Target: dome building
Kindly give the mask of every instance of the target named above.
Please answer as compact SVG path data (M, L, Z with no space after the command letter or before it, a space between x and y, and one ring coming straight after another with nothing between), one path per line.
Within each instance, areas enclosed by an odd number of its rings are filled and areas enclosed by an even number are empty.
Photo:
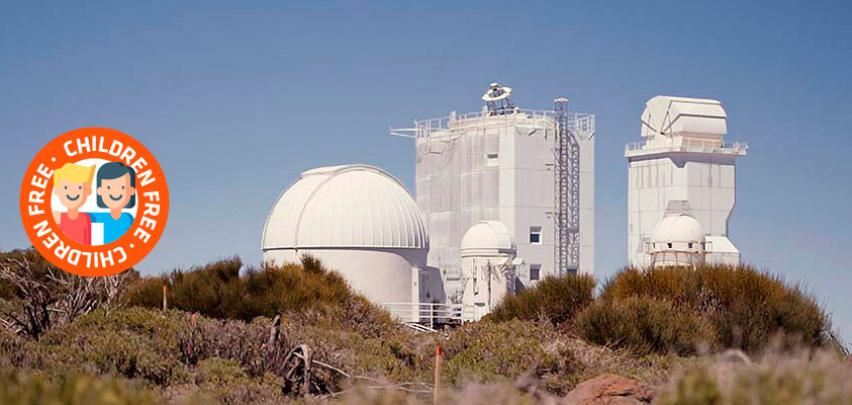
M443 282L437 269L427 267L426 262L429 246L429 239L424 220L416 204L402 183L392 175L378 168L365 165L346 165L318 168L306 171L278 198L267 218L262 238L263 261L275 263L298 262L303 255L310 255L320 259L325 266L341 273L353 288L377 303L391 303L444 302Z
M480 221L468 229L462 238L460 247L462 282L462 302L464 306L473 309L473 320L478 320L486 314L508 294L513 292L517 280L516 267L520 262L516 257L517 248L511 232L506 225L498 221Z
M651 265L656 267L673 266L692 266L703 264L705 259L705 232L700 223L694 217L683 214L664 217L657 225L653 233L652 241L646 245L646 252L651 258Z

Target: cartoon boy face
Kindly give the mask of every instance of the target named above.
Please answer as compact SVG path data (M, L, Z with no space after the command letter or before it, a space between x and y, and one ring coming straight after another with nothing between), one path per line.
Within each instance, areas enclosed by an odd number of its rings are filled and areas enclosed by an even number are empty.
M108 209L121 209L126 207L131 199L136 193L135 187L131 186L131 181L130 174L126 174L113 179L99 179L100 183L96 191L101 200Z
M94 171L94 167L90 166L84 166L72 163L68 163L56 170L53 178L54 182L53 192L58 198L63 206L70 211L75 211L82 207L91 193L92 178Z
M69 180L63 180L56 183L54 187L54 192L58 197L63 206L70 210L75 210L83 206L91 192L90 184L86 183L80 183Z

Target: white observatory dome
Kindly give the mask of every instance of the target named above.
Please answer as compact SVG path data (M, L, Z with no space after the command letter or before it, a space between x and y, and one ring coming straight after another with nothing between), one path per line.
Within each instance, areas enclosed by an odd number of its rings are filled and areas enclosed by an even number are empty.
M678 242L703 242L705 237L704 229L699 222L689 215L682 214L680 215L667 216L660 221L655 228L653 235L653 242L673 243Z
M319 258L325 266L342 274L352 287L377 303L400 302L419 302L421 273L429 272L426 265L429 243L425 223L416 204L402 183L390 174L378 168L365 165L346 165L318 168L306 171L281 195L268 215L262 239L262 247L265 261L279 264L298 261L305 254Z
M652 266L693 266L703 263L705 259L705 234L702 226L696 219L688 215L681 214L664 217L657 225L654 230L652 240L646 248L646 252L651 255Z
M263 249L330 247L358 247L428 249L428 236L423 218L415 202L401 182L390 174L378 168L365 165L345 165L317 168L303 172L298 180L281 195L268 217L263 238Z
M460 248L462 256L479 255L510 254L514 255L516 248L512 235L506 225L498 221L481 221L468 229L464 235L461 242Z
M516 255L516 247L511 233L506 225L498 221L480 221L469 228L463 236L460 247L463 292L462 297L462 303L472 308L474 313L473 318L477 320L486 314L508 294L514 291L516 280L516 271L513 260Z

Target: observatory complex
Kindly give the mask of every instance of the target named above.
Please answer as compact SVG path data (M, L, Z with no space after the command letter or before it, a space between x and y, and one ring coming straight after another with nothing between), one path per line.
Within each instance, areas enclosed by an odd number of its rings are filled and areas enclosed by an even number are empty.
M595 115L568 111L568 99L556 98L553 110L526 110L513 105L511 89L493 82L482 97L485 105L480 111L418 121L410 128L390 129L392 134L414 139L416 198L391 173L369 165L347 165L317 168L306 171L281 194L268 215L262 239L265 262L297 262L303 254L311 255L342 274L354 288L412 327L436 322L478 320L508 295L532 285L545 276L594 272L594 169ZM747 146L741 143L725 144L726 112L717 100L661 96L650 98L642 115L641 142L626 145L628 164L628 260L633 266L690 266L702 263L739 264L740 253L729 239L728 225L735 202L735 159L746 154Z
M664 96L656 96L649 100L641 117L641 130L642 142L627 144L625 154L628 161L628 257L631 265L639 267L654 266L692 265L703 263L739 265L740 253L728 237L728 223L735 204L735 159L747 153L747 145L743 143L726 144L723 139L727 132L726 112L718 100Z

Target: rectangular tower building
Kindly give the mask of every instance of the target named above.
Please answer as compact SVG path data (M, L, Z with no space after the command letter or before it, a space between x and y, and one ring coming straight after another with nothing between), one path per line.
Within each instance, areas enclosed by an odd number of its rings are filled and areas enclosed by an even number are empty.
M724 137L727 132L726 112L718 100L662 96L656 96L648 101L642 116L641 142L628 144L624 150L628 161L628 255L630 264L639 267L655 265L690 264L694 262L673 262L670 258L700 255L700 262L738 264L741 254L729 239L728 227L731 214L735 204L735 158L747 154L747 145L743 143L725 144ZM669 259L655 262L655 255ZM690 217L676 222L674 217Z
M488 102L487 95L482 98L489 103L482 111L468 114L451 113L448 117L418 121L412 131L416 140L416 201L426 219L430 238L429 265L439 268L444 273L449 298L461 288L460 269L460 246L463 234L480 220L499 220L510 230L517 247L516 267L518 280L526 286L548 275L564 272L594 273L594 115L568 112L565 131L575 139L580 151L571 163L576 172L578 199L572 202L569 195L562 199L568 209L575 209L579 222L575 229L567 230L576 236L577 262L569 262L565 269L556 269L555 248L559 241L556 219L559 209L554 176L558 171L555 160L559 128L555 111L522 110L513 106L506 96L504 105Z

